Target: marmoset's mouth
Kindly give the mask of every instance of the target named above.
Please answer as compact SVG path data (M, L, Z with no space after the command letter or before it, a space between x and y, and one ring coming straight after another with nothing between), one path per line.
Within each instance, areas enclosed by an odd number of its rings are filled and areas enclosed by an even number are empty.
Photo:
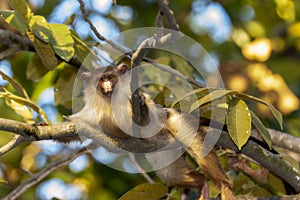
M103 95L107 97L111 97L113 92L111 91L102 91Z

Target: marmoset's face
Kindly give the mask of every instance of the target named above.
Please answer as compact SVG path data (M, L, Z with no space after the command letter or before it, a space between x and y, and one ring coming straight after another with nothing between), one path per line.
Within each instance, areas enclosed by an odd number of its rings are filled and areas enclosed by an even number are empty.
M100 76L98 82L96 86L97 90L98 91L103 95L108 97L112 97L111 96L113 92L114 88L118 81L118 73L113 71L111 72L107 72L103 73L101 77Z
M126 73L128 68L127 65L123 64L119 64L118 66L110 66L106 68L104 72L103 72L99 74L101 75L97 76L95 85L97 90L100 94L101 95L105 97L111 97L115 87L122 75Z

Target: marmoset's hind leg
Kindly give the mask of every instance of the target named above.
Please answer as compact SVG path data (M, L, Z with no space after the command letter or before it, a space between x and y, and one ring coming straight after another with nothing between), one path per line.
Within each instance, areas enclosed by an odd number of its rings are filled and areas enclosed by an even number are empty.
M231 184L230 180L228 178L223 170L221 166L218 158L214 151L212 151L203 157L199 156L201 151L202 143L200 146L199 143L196 138L189 147L188 152L196 161L201 167L205 173L209 178L209 179L213 181L217 187L221 190L221 194L222 200L234 200L235 198L230 188Z
M227 177L221 166L218 158L216 154L212 151L206 155L202 156L201 154L203 146L203 139L205 135L205 131L200 126L195 134L191 133L196 130L190 127L195 126L198 122L196 118L189 114L184 113L180 113L173 109L167 109L168 116L167 127L171 134L179 141L188 148L188 152L203 170L208 177L218 186L221 191L221 195L223 200L231 200L235 199L230 187L231 184L229 179Z
M174 186L192 188L197 188L201 189L204 184L206 177L202 174L197 171L193 168L187 165L186 161L182 156L175 161L169 165L157 171L156 172L159 178L169 186Z

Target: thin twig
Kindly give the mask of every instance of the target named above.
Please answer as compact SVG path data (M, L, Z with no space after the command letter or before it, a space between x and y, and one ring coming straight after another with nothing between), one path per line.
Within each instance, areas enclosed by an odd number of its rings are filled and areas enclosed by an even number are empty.
M155 22L155 26L159 28L162 28L163 26L162 20L163 12L162 13L160 9L157 14Z
M21 170L29 176L30 176L30 177L34 175L33 173L26 169L22 167Z
M85 5L83 1L84 0L78 0L79 4L80 4L80 8L82 15L84 19L89 25L91 29L96 36L99 40L107 42L108 44L119 51L124 54L128 53L129 50L123 48L118 45L112 41L108 39L103 36L98 32L96 27L93 24L89 18L88 19L87 13L85 9Z
M8 152L17 146L22 142L24 141L23 136L19 135L15 135L10 141L0 148L0 156Z
M1 44L3 44L7 46L15 45L16 44L21 45L23 51L24 50L34 51L34 47L31 41L27 38L12 32L8 30L0 29L0 38Z
M176 31L179 31L179 25L178 25L174 15L174 13L168 6L167 2L164 0L157 0L157 4L159 5L161 12L163 12L164 16L166 16L166 20L167 19L169 24L171 28L172 29Z
M5 50L0 53L0 60L6 59L13 56L18 52L22 50L23 49L19 46L21 45L12 45L10 46Z
M150 176L142 169L136 160L134 156L134 154L130 153L129 152L129 156L131 160L131 161L134 165L139 173L150 183L154 183L154 182Z
M89 151L85 148L83 148L78 151L73 152L68 155L64 156L63 156L50 164L46 167L37 173L33 175L21 184L6 196L1 200L12 200L16 199L31 187L38 183L48 176L51 173L59 168L68 164L81 155L86 153Z
M155 25L158 29L156 31L157 37L159 37L159 38L163 36L163 28L162 30L163 26L162 18L163 16L163 12L161 12L160 8L159 10L156 17L155 24Z
M161 70L169 73L190 83L191 84L192 84L200 88L202 88L206 87L206 86L192 79L185 76L176 70L170 67L168 67L159 63L158 63L153 60L149 58L144 58L143 61L147 62L153 65L159 69L161 69Z

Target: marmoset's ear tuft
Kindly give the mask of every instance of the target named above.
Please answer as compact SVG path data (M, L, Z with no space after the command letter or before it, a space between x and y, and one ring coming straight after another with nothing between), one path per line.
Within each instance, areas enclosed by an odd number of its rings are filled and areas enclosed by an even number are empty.
M121 63L117 66L117 71L121 74L125 74L127 72L128 68L129 67L125 64Z

